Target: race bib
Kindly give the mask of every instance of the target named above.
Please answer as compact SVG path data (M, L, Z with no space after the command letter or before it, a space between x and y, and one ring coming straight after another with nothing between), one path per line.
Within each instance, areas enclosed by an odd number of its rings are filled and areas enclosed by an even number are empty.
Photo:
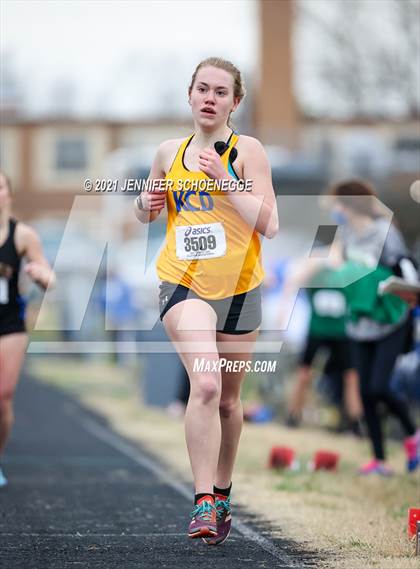
M206 259L220 257L226 255L226 240L224 228L222 223L213 223L209 224L204 224L189 226L176 226L176 254L178 259L183 260Z
M9 301L9 284L7 279L5 278L0 278L0 304L7 304Z
M346 313L346 298L341 292L333 290L321 290L314 293L313 298L313 305L316 312L319 316L337 318L343 317Z

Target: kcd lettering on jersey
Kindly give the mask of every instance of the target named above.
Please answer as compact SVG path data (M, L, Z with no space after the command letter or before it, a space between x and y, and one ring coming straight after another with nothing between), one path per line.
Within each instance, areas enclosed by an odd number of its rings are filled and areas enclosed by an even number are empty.
M213 210L214 206L213 200L211 196L208 192L204 191L199 191L199 192L192 190L185 191L184 189L180 191L173 191L173 195L175 202L177 212L183 211L209 211ZM199 206L198 208L196 197L197 195L199 199Z

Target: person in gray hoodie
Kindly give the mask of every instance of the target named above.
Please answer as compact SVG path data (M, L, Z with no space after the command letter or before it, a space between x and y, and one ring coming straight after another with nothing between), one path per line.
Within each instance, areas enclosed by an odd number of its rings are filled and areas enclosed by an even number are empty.
M406 435L404 442L408 471L414 471L419 466L420 430L417 430L405 401L392 391L390 385L392 372L397 358L404 350L409 332L410 301L413 306L417 300L414 295L402 298L388 294L381 297L378 292L378 283L388 276L396 273L408 279L417 273L408 255L408 251L401 234L395 225L390 223L390 216L379 210L376 194L371 185L362 180L349 180L339 183L330 189L332 218L341 228L341 242L343 261L350 265L369 268L369 274L359 280L352 286L346 288L349 292L350 317L347 327L347 332L352 341L352 353L353 363L359 374L362 402L374 458L358 470L361 475L378 474L386 476L393 473L386 462L380 406L385 404L387 408L399 421Z

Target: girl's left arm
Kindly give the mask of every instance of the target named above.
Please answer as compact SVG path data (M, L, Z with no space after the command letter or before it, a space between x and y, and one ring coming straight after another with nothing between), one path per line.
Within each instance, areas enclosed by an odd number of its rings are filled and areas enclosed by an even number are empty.
M43 252L41 242L37 233L30 227L25 224L19 223L16 229L16 246L19 254L24 256L28 261L24 269L26 274L37 284L45 290L55 285L56 279L54 272L50 266Z

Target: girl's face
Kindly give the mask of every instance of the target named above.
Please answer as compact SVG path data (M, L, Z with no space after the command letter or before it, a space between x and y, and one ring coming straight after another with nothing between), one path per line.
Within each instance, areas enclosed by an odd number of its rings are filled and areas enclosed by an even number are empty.
M11 200L10 192L7 183L5 176L2 174L0 174L0 210L5 208L6 206L10 204Z
M189 102L192 108L193 117L197 124L206 130L226 124L230 113L236 109L239 103L239 99L234 97L234 79L230 73L222 69L209 66L199 70L192 88L189 94Z

